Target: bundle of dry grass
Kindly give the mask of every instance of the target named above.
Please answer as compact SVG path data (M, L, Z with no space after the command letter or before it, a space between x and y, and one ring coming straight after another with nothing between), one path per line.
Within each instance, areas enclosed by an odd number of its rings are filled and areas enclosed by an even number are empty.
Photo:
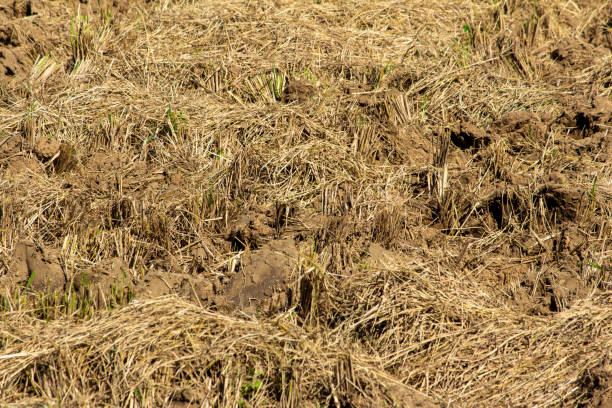
M380 368L381 362L363 353L340 336L314 336L292 322L292 315L280 316L274 320L264 322L234 318L210 312L175 298L159 298L153 301L137 302L115 313L66 325L66 320L23 325L23 314L4 315L3 319L7 326L1 331L3 338L11 339L3 345L7 354L2 355L3 401L21 401L26 405L47 404L89 406L188 406L311 406L347 403L356 406L381 406L396 403L402 406L432 406L425 396L403 385Z
M330 331L304 329L290 312L269 320L241 319L210 312L175 298L161 298L151 301L137 301L121 310L85 321L64 319L47 322L33 320L25 313L3 313L1 369L3 403L20 401L23 405L44 404L76 406L183 406L308 406L437 406L434 401L442 402L441 395L452 405L574 406L591 397L584 388L596 386L608 369L605 364L612 342L610 296L604 296L579 305L550 319L526 317L474 302L456 307L457 299L441 299L429 294L411 300L403 289L387 295L381 306L367 311L345 327ZM402 380L417 384L437 398L433 400L402 384ZM372 339L362 347L354 339ZM449 310L450 301L456 310Z
M612 234L612 4L598 1L532 3L528 1L393 2L201 1L0 1L0 368L0 403L76 406L412 406L416 404L463 406L602 406L611 396L610 241Z

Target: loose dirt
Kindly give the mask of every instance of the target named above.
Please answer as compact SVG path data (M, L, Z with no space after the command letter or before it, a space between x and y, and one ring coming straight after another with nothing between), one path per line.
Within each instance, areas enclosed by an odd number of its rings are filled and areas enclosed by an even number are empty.
M282 97L282 102L286 103L297 102L303 102L307 100L314 95L315 91L313 85L301 80L289 80L284 89Z
M291 300L288 296L289 279L297 264L298 258L298 252L292 239L272 241L256 251L243 255L240 266L228 283L221 304L236 308L248 313L272 313L287 309L291 304Z
M193 301L198 304L209 304L213 301L216 292L214 284L209 280L196 277L187 274L156 272L151 272L136 287L135 292L137 297L153 298L171 294L177 294Z
M11 273L2 277L3 283L7 287L19 287L25 290L35 292L63 292L66 282L65 275L59 263L58 252L47 248L38 246L32 243L18 243L15 248L12 261Z
M92 302L97 307L109 307L126 293L133 287L133 280L128 267L118 258L106 260L99 265L77 273L70 279L73 288L66 288L67 291L72 290L78 295L80 299L86 299Z
M275 230L269 225L273 224L273 219L265 214L252 212L248 212L241 215L233 223L232 229L227 238L231 241L235 242L236 245L243 247L249 246L258 247L266 240L268 240L273 237Z
M6 84L10 81L25 79L30 73L31 67L35 59L32 55L35 48L41 49L50 39L45 27L38 24L37 20L32 20L41 8L40 2L24 1L5 1L0 1L0 84Z

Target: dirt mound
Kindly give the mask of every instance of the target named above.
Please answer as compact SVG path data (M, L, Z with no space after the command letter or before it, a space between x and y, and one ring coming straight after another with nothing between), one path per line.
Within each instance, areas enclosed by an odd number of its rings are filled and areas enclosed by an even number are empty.
M151 298L168 295L180 295L200 305L213 305L228 310L238 310L249 313L262 313L269 314L285 309L291 304L289 284L288 280L297 265L298 253L293 240L287 239L270 242L259 249L243 255L236 271L227 277L225 284L205 276L192 275L174 272L152 271L139 280L134 273L120 258L105 260L89 268L78 271L67 279L59 260L59 251L24 243L17 244L12 257L10 273L2 277L2 283L8 287L17 287L36 294L75 292L78 301L86 302L95 307L107 307L135 298Z
M28 68L32 61L26 56L24 52L5 47L0 48L0 81L7 82L16 77L23 77L27 74Z
M25 19L37 15L40 7L39 2L25 1L5 1L0 2L0 21L0 83L6 84L10 81L17 79L23 79L27 77L34 62L32 52L35 46L40 47L47 41L48 34L36 24Z
M17 136L5 135L0 141L0 157L2 161L1 164L3 164L8 161L20 155L21 155L23 149L21 137Z
M480 149L490 144L491 139L479 128L468 122L459 122L451 132L450 137L452 142L458 147L463 150L472 148L475 149Z
M298 253L293 240L287 239L273 241L263 246L258 250L243 255L239 268L231 278L224 292L225 299L220 301L220 306L235 308L251 314L260 313L268 314L287 309L292 302L288 289L288 280L297 263Z
M305 81L299 80L290 80L286 85L283 91L282 99L282 103L302 102L306 101L313 96L315 91L313 86Z
M37 140L32 150L35 156L41 163L48 172L61 173L61 172L74 170L78 164L74 148L66 142L61 142L54 138L48 138L42 137Z
M521 148L530 143L546 141L548 126L542 119L533 113L524 111L507 112L484 131L472 123L466 122L461 122L457 123L450 133L450 140L454 145L463 150L470 149L474 151L484 149L494 141L504 140L513 154L526 153Z
M275 231L271 226L274 222L272 218L265 214L254 212L253 211L242 214L233 224L230 232L228 235L228 239L240 248L252 247L256 248L263 244L264 240L271 238L274 235Z
M166 272L150 272L136 286L134 290L135 294L138 298L153 298L168 295L178 295L191 300L196 304L203 305L210 305L215 299L218 289L218 283L214 284L211 280L202 276L194 276L186 274Z
M18 243L15 247L11 263L10 274L2 276L3 284L7 287L17 287L25 291L45 293L56 292L63 292L66 282L66 278L59 261L58 252L50 249L44 246L39 246L32 243Z
M591 401L584 407L593 408L607 408L612 407L612 370L610 369L609 362L605 361L599 366L585 373L584 377L581 380L591 399Z
M468 152L491 170L493 178L490 182L465 177L461 182L450 180L450 192L432 205L447 234L462 234L479 238L500 231L518 231L518 225L530 225L529 232L521 232L493 251L503 257L532 258L535 262L510 263L503 273L506 295L510 304L529 314L546 314L566 310L579 301L587 298L597 285L584 270L576 271L575 265L586 265L585 253L580 249L591 241L583 234L579 233L574 223L586 214L588 187L578 192L562 169L555 171L555 161L551 162L548 176L539 176L528 167L520 166L520 161L536 162L543 159L541 147L551 143L551 133L556 132L556 149L598 161L607 157L607 146L602 133L609 123L608 99L596 98L591 105L571 115L563 113L556 118L552 115L521 111L506 113L484 129L468 122L459 122L450 132L450 141L455 148ZM482 275L494 285L501 277L496 273L489 277ZM513 162L513 172L503 162ZM453 213L446 212L449 205L455 208Z
M607 54L607 52L590 44L581 42L574 39L565 39L560 41L550 54L551 59L565 67L574 69L589 66L591 66L596 59L603 57Z
M590 104L577 109L573 113L564 112L559 121L562 125L566 126L571 136L575 139L581 139L591 137L600 137L607 134L612 123L612 100L606 97L594 97Z
M69 176L72 183L76 186L85 188L96 194L115 193L129 193L134 196L144 195L146 191L157 190L163 185L179 181L177 172L169 173L158 167L154 167L143 161L137 160L125 153L100 151L82 159L83 165L78 167L76 173ZM77 159L72 155L65 156L72 158L73 168ZM182 183L177 186L182 187Z

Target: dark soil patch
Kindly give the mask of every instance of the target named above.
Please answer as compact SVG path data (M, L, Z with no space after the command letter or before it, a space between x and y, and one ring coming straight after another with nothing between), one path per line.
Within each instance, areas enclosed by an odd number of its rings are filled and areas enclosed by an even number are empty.
M289 287L289 279L297 263L298 253L293 241L288 239L273 241L257 250L244 255L239 267L229 282L224 292L223 299L217 298L220 307L228 307L238 309L248 313L273 313L287 308L291 303Z
M301 102L306 101L313 96L315 91L314 87L310 84L304 81L300 80L292 80L288 81L284 88L282 98L282 103Z

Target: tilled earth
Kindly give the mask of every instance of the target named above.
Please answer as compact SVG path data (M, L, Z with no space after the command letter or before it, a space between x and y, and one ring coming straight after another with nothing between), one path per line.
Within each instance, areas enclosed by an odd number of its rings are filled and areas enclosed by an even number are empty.
M67 395L66 404L168 406L338 406L608 406L612 400L612 316L610 262L612 231L612 3L591 1L534 3L526 1L476 2L325 2L0 1L0 283L3 305L0 357L13 364L11 373L0 370L0 403L27 401L45 404ZM90 382L74 385L70 353L88 342L79 340L62 349L32 350L60 335L59 325L115 338L110 326L157 315L158 306L178 329L155 334L166 349L126 348L142 367L121 366L128 378L102 386L105 367L116 367L109 349L90 347ZM169 341L178 332L199 338L210 361L194 351L182 366ZM216 343L233 350L252 335L262 340L226 358ZM215 337L198 337L203 326L220 328ZM34 336L40 320L50 322L44 338ZM119 338L108 342L121 350Z

